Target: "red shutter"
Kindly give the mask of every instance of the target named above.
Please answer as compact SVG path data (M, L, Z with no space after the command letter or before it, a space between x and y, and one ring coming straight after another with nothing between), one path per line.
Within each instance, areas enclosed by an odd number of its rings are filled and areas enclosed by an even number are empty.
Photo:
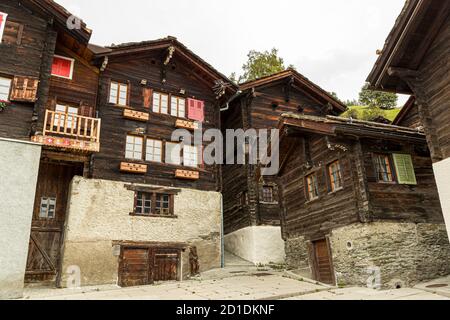
M188 117L189 119L198 121L203 122L204 120L204 102L199 100L192 99L188 99Z
M74 61L58 57L54 57L53 59L52 68L52 75L64 77L69 78L71 77L72 62Z

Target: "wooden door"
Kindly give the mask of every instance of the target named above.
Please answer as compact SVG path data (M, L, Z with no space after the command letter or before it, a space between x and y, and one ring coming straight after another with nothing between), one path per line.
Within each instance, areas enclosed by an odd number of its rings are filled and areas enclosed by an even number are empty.
M149 267L149 261L151 257L151 251L147 248L123 248L120 262L119 271L119 285L124 287L133 286L146 285L151 283L151 277Z
M68 192L70 183L74 175L82 175L83 168L82 165L66 165L47 162L41 162L39 172L35 199L26 270L25 282L55 282L59 269L62 234L65 221Z
M156 281L165 281L178 280L178 268L180 260L180 250L171 248L134 247L122 247L119 265L119 285L123 287L145 285L152 284Z
M153 281L164 281L177 280L178 276L179 252L179 250L173 249L155 249L155 254L153 272Z
M334 284L334 278L333 273L332 262L327 240L325 239L313 242L314 253L315 259L315 268L316 280L323 283L330 284Z

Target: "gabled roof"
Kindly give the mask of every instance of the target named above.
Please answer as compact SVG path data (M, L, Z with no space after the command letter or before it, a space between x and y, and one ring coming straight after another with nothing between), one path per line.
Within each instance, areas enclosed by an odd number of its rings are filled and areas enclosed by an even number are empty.
M410 111L414 106L416 101L414 96L411 96L400 111L392 123L394 125L399 125L404 118Z
M174 55L179 55L183 58L190 61L195 67L200 69L212 79L210 80L221 80L226 86L231 93L235 93L239 89L236 85L224 75L218 71L208 63L180 42L175 37L170 36L161 39L138 42L123 43L106 47L92 46L91 49L96 53L96 57L110 57L121 56L155 50L163 50L171 47L175 48Z
M333 136L344 135L373 138L379 138L399 140L406 140L412 142L421 142L425 143L425 136L422 130L405 127L374 122L358 120L332 116L322 117L287 113L282 115L279 124L279 128L290 127L302 132L329 135Z
M243 83L239 85L241 91L245 91L250 89L268 85L285 79L292 78L297 85L310 94L324 103L324 104L329 103L339 112L343 112L347 109L346 105L342 102L333 97L332 95L302 75L294 69L289 68L289 69L267 76Z
M395 74L394 70L417 71L424 58L427 51L438 34L443 24L450 14L450 1L444 0L407 0L403 9L385 42L384 47L367 79L372 89L382 90L408 94L413 94L405 82Z
M69 29L67 26L67 22L70 18L75 16L67 10L62 6L52 0L22 0L23 4L31 9L36 9L50 16L53 20L56 27L61 31L69 34L81 43L86 45L89 41L93 30L88 29L85 23L80 19L80 28Z

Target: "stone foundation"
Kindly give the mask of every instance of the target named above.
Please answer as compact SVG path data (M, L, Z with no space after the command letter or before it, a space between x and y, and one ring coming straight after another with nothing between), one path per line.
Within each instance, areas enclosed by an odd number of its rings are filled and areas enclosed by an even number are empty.
M225 250L250 262L257 264L280 263L284 263L285 259L284 242L281 237L281 228L272 226L255 226L253 227L247 227L226 235L224 240L225 244Z
M70 279L70 272L74 267L79 269L81 273L81 285L116 284L118 279L118 269L119 257L117 247L114 247L114 241L182 243L197 247L201 271L221 267L221 193L184 189L175 196L174 207L176 218L142 217L130 216L134 203L134 192L126 189L124 183L111 181L75 177L71 185L69 196L62 261L62 274L60 286L65 287ZM188 266L188 250L182 254L183 274L185 278L189 273Z
M391 288L411 286L419 282L444 276L450 274L450 246L444 224L423 224L376 222L365 224L360 223L333 230L329 237L332 254L333 264L337 285L352 285L376 288ZM286 240L287 265L292 268L303 270L306 277L311 264L309 260L308 243L303 237Z

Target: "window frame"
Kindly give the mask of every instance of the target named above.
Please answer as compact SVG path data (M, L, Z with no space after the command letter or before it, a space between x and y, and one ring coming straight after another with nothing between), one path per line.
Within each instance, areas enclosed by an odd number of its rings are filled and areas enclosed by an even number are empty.
M183 148L182 147L182 143L179 142L165 141L164 156L164 163L168 165L179 166L183 166L183 156L182 152ZM169 148L167 146L170 145L177 145L179 149L179 161L178 163L168 162L167 160L168 158L167 153Z
M131 134L126 134L125 141L125 146L124 155L125 159L130 160L139 161L143 161L144 150L144 146L145 138L144 136L135 135ZM133 137L134 139L138 138L142 140L141 147L141 157L139 158L131 158L127 157L127 152L130 150L127 150L128 141L128 137ZM136 141L135 139L133 144L134 146L136 145L135 141ZM136 152L134 148L133 149L133 154Z
M9 81L9 86L7 95L5 100L4 100L0 98L0 102L10 102L11 95L11 91L13 86L13 78L6 76L0 74L0 79L10 80Z
M154 113L166 115L170 115L171 110L171 106L170 95L166 93L164 93L157 91L153 90L152 103L152 112ZM165 96L167 97L167 112L165 113L161 112L162 108L162 101L163 101L162 97ZM159 95L159 102L158 111L155 111L155 96L158 95Z
M130 84L114 80L111 80L110 82L108 98L108 103L111 104L124 107L129 105ZM120 101L120 97L121 87L126 87L126 89L125 104L121 104ZM113 84L117 85L117 95L114 102L111 101L111 96L112 88Z
M44 196L45 197L41 197L41 200L39 206L38 218L41 220L54 220L56 219L57 211L57 199L56 197ZM46 202L46 215L42 217L42 206L45 198ZM51 204L53 207L53 216L49 216L50 208ZM53 201L53 203L50 202Z
M201 146L193 145L183 145L182 148L181 162L184 167L197 168L201 165L200 154L200 152ZM187 154L194 155L195 162L195 166L193 165L186 164L186 160L185 162L186 156ZM190 149L191 147L193 151L194 152L186 152L186 148Z
M162 140L156 139L149 137L145 137L145 147L144 145L145 155L144 159L146 162L163 163L164 163L164 152L165 150L164 145L164 141ZM160 143L160 157L159 161L152 159L153 160L149 160L147 156L149 154L148 152L149 144L149 140L152 141L153 141L153 149L152 147L153 152L152 155L154 159L155 154L154 151L154 150L158 148L155 148L155 142Z
M80 107L79 107L64 103L56 103L54 112L63 113L66 115L62 116L61 117L61 122L59 119L59 114L55 114L53 120L53 127L60 128L64 128L65 117L67 116L68 118L67 122L68 124L66 129L73 131L74 130L78 128L78 116L80 111ZM58 107L64 107L64 112L60 111L57 111ZM72 111L76 109L77 113L70 112L69 113L70 109L74 109ZM70 121L69 118L69 114L72 118Z
M329 186L329 193L334 193L344 189L344 181L341 163L342 162L338 159L329 163L326 168L327 170L327 178ZM335 165L336 163L339 169L338 174L339 172L340 183L339 187L336 187L336 180L332 180L334 179L334 175L332 171L332 166Z
M139 217L166 218L178 218L175 214L174 205L175 194L171 193L161 192L148 191L134 190L134 199L133 210L129 215ZM148 214L144 213L140 213L136 210L138 206L137 205L139 193L140 194L148 196L146 199L150 202L150 211ZM158 197L165 197L165 196L169 197L167 201L168 209L167 213L161 214L163 213L157 213L157 207ZM144 211L144 201L142 207Z
M275 198L276 192L276 186L271 184L265 184L261 186L261 197L260 202L264 204L277 204L280 202ZM265 190L266 190L268 189L272 190L270 192L271 201L266 201L265 196Z
M54 53L53 58L59 58L71 62L70 73L70 74L68 77L60 75L55 74L54 75L52 70L51 72L51 76L57 77L70 80L73 80L73 76L75 61L75 59L68 57L63 56L55 54ZM53 65L53 61L52 59L52 63Z
M304 179L305 189L304 187L305 193L305 197L306 195L307 202L311 202L316 200L320 198L320 191L318 179L318 174L315 170L315 172L312 172L306 175ZM310 190L310 186L314 185L309 183L309 181L310 177L315 177L315 180L311 179L311 181L315 182L316 190L317 195L313 197L311 196L312 192L312 190Z
M376 177L377 183L388 184L398 184L397 177L396 169L394 164L393 157L391 153L373 153L372 155L372 159L375 173ZM392 181L388 181L380 180L379 178L378 165L377 161L377 157L383 157L387 158L391 177Z
M187 119L186 114L187 116L187 107L186 109L187 104L187 100L186 98L173 95L170 95L169 108L170 108L169 113L171 116L184 119ZM183 100L184 102L184 114L182 117L180 114L180 101ZM176 115L173 115L172 112L172 104L175 99L176 103Z

